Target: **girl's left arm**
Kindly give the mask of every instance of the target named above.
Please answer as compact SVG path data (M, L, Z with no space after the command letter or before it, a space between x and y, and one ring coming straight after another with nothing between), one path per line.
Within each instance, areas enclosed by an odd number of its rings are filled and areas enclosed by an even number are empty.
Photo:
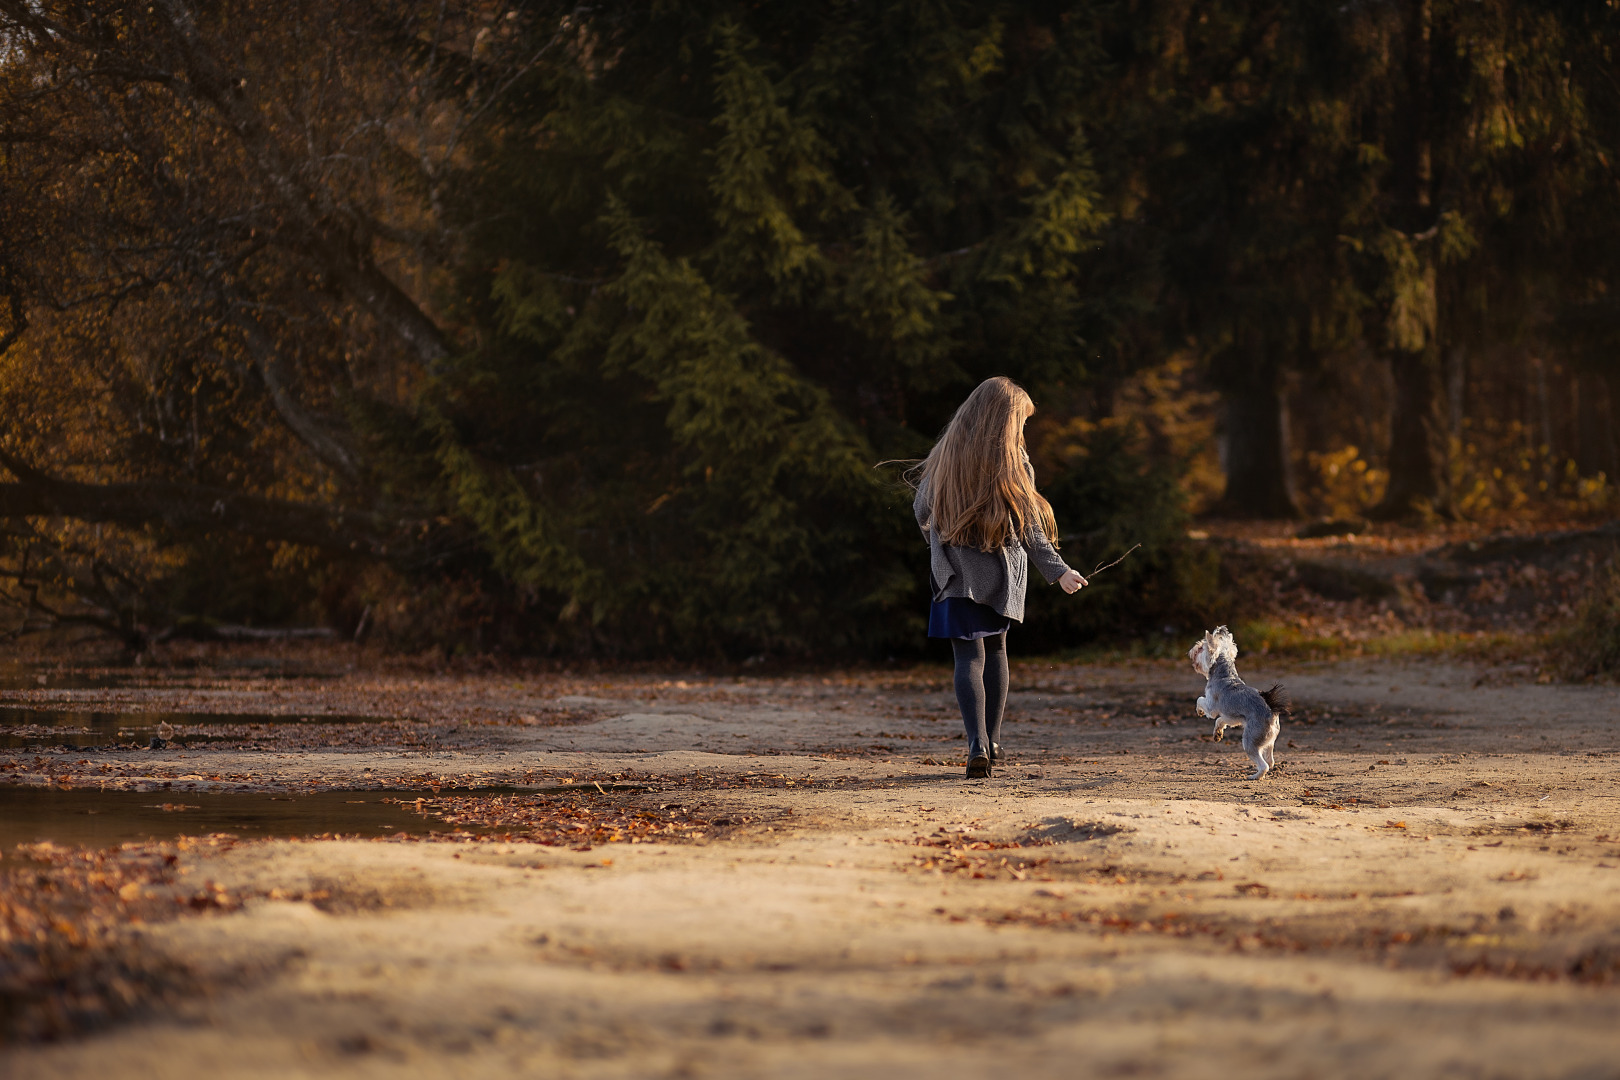
M1029 557L1048 584L1058 582L1064 575L1073 571L1050 542L1039 524L1033 524L1023 542Z
M928 481L926 477L919 482L914 498L914 516L920 529L926 537L929 532L929 520L931 516L931 498L928 491Z
M1068 593L1072 594L1088 584L1087 579L1067 565L1048 539L1039 523L1032 523L1028 535L1021 541L1030 559L1034 563L1048 584L1057 583ZM1023 455L1023 463L1033 485L1035 478L1032 464L1026 450Z

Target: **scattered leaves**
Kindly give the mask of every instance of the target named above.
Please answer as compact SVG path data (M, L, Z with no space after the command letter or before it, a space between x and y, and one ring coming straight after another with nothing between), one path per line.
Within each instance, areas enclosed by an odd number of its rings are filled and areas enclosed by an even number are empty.
M191 973L140 948L130 932L132 925L170 920L188 913L237 909L242 900L214 882L197 886L181 883L177 871L179 845L132 845L99 851L45 844L20 845L0 869L0 1043L58 1038L88 1030L133 1009L187 991L195 981ZM231 846L231 840L193 840L190 845Z

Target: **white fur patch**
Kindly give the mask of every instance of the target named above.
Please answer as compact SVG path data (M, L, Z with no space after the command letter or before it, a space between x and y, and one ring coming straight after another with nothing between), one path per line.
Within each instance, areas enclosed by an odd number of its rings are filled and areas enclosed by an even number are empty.
M1207 636L1213 648L1207 662L1212 663L1222 659L1230 661L1235 661L1238 651L1234 638L1229 629L1223 625L1210 632Z

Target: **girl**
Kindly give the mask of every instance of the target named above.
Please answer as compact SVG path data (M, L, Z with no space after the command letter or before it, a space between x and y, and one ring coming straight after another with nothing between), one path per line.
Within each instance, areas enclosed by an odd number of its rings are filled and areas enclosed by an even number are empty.
M1000 758L999 735L1009 679L1004 636L1013 622L1023 621L1028 563L1032 558L1044 578L1072 594L1088 582L1062 560L1049 538L1057 533L1051 506L1035 489L1033 470L1025 448L1023 427L1035 408L1027 392L1009 379L997 376L982 382L959 408L920 467L914 506L916 520L929 541L933 592L927 636L951 639L955 660L955 689L968 740L967 778L990 777L992 761Z

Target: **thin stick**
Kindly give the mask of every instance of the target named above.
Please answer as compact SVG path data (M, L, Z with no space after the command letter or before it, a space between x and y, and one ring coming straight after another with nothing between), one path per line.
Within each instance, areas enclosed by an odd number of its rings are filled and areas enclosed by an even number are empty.
M1137 543L1118 558L1111 562L1100 566L1093 570L1092 574L1088 576L1088 580L1103 571L1116 566L1142 545Z

